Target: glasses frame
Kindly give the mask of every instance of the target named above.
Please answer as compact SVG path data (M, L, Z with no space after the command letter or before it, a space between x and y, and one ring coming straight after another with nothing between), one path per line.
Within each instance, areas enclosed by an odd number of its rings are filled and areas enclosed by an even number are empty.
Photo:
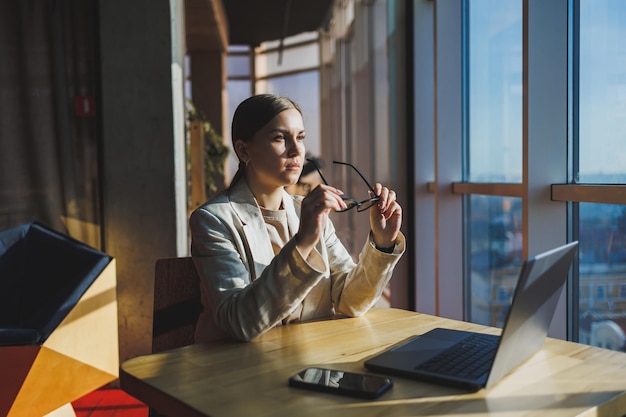
M346 212L356 207L357 212L362 212L372 207L376 202L380 200L380 196L376 196L375 190L359 170L353 165L347 162L333 161L334 164L349 166L359 175L374 196L365 200L359 201L351 197L341 197L346 202L348 207L344 209L337 210L337 212ZM307 158L306 160L313 164L325 185L329 185L329 184L322 173L320 168L315 160Z

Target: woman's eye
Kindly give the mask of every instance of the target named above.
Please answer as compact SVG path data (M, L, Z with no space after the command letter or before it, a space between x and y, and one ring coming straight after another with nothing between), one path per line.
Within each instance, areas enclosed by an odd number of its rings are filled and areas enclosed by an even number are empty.
M297 135L297 140L300 141L301 141L305 140L305 136L303 135L299 135L298 137Z

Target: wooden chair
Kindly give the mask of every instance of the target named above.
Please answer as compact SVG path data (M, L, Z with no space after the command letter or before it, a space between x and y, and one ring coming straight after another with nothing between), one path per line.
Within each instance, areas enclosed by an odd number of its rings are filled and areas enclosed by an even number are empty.
M194 343L194 334L197 320L202 309L199 278L191 257L182 257L178 258L164 258L156 260L155 269L153 319L152 353L156 353L192 344ZM149 408L149 417L168 417L154 409Z
M165 258L157 260L155 268L152 353L193 344L195 327L199 315L202 310L200 291L200 281L191 257L183 257L179 258Z

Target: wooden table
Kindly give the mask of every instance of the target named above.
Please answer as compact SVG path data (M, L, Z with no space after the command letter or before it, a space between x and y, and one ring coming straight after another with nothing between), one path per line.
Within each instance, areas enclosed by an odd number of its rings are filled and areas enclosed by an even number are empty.
M372 309L364 317L294 324L275 328L251 343L225 342L189 346L162 353L133 358L122 364L120 374L121 388L162 413L175 417L210 416L214 417L355 416L507 416L576 416L619 417L626 414L626 354L549 338L539 352L492 388L471 393L460 390L393 376L396 385L377 400L363 400L288 387L287 378L309 365L321 365L347 371L368 372L362 364L365 359L406 338L440 326L499 334L499 329L391 308Z

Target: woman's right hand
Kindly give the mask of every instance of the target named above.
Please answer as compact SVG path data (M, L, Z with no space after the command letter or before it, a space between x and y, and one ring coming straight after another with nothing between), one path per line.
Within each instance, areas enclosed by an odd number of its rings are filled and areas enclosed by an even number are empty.
M340 190L331 186L321 184L311 191L302 201L299 229L295 237L298 249L305 259L317 243L321 237L325 228L329 213L332 211L341 210L346 208L346 204L341 197L344 193Z

